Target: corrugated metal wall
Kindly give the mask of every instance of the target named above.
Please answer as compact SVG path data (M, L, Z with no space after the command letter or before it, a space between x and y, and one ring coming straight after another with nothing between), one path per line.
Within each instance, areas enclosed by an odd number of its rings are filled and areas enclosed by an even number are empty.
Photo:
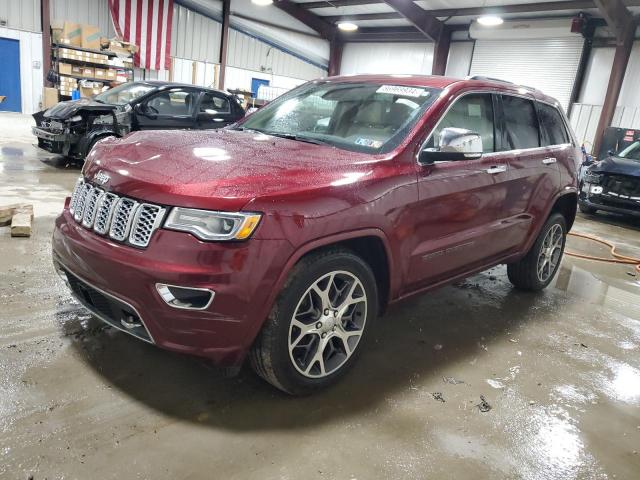
M192 11L182 6L175 4L173 17L172 36L171 56L175 57L184 58L206 62L219 63L220 42L221 34L221 23L215 21L209 18Z
M102 36L111 37L115 36L115 32L108 8L108 0L51 0L51 10L50 14L52 23L68 21L99 26Z
M579 142L585 144L587 151L591 151L594 140L597 127L602 109L602 105L598 105L575 103L573 105L570 117L570 121L573 129ZM640 106L618 106L615 111L611 126L625 128L640 129Z
M36 32L41 32L40 0L0 0L0 18L7 21L7 28Z
M22 113L33 113L39 110L43 89L43 77L42 62L43 58L42 41L42 34L28 31L11 29L0 27L0 37L15 39L19 41L20 55L21 109Z
M320 68L259 40L234 29L229 30L229 44L227 62L229 66L258 72L271 73L275 75L285 76L298 79L307 80L326 76L326 70Z
M367 73L394 74L431 74L433 58L433 43L347 43L344 48L340 74L362 74Z

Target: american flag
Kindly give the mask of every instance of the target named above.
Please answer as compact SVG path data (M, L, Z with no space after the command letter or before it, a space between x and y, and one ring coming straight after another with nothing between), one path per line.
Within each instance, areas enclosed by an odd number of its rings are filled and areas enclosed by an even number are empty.
M119 37L126 41L137 45L139 50L134 55L134 65L141 68L157 70L170 69L170 54L173 6L173 0L109 0L109 8L115 29Z

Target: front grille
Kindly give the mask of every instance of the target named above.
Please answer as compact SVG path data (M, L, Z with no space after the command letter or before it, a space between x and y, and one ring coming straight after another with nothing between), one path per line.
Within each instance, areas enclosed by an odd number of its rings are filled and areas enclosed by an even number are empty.
M87 229L92 229L96 234L107 235L114 240L121 242L126 242L137 247L147 247L154 232L161 224L165 211L163 207L151 204L141 203L126 197L121 197L113 193L102 190L80 179L77 183L71 197L70 212L75 220Z
M130 305L94 287L68 271L62 267L60 267L66 276L70 288L77 299L89 310L96 316L106 323L147 342L153 343L153 340L140 317L134 308Z
M637 177L622 175L605 175L602 184L604 188L605 192L612 192L618 195L621 195L629 197L640 197L640 179Z

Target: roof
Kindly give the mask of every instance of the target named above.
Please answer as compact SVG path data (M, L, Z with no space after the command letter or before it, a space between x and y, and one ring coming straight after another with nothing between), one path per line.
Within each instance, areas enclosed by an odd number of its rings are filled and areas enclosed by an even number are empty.
M221 93L228 95L228 92L209 87L205 87L197 85L177 82L172 82L156 80L138 80L131 83L141 83L145 84L159 88L162 87L185 87L196 88L209 91Z

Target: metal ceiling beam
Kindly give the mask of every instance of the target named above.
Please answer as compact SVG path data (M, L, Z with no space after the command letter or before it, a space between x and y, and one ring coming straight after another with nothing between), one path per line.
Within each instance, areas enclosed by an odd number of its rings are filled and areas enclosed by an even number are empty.
M607 127L611 125L633 45L635 33L638 23L638 19L634 17L621 0L595 0L601 13L616 36L616 48L604 102L596 131L593 154L598 156L604 133Z
M516 4L497 6L424 10L431 15L438 17L461 16L476 16L488 14L534 13L567 10L583 10L597 7L594 0L575 0L571 1L556 1L540 3ZM338 15L323 16L327 21L334 22L340 20L348 21L361 20L382 20L403 18L396 12L387 12L383 13ZM383 3L385 0L337 0L329 2L317 2L301 3L300 6L304 9L325 8L377 4ZM627 7L640 6L640 0L625 0L624 3Z
M222 5L223 9L222 14L223 15L222 24L220 50L220 67L218 79L218 89L224 90L225 86L225 82L227 58L228 45L230 16L230 0L223 0Z
M275 0L273 5L285 12L315 31L324 39L331 41L337 37L337 30L336 26L317 15L302 8L301 5L290 0Z
M440 37L443 29L443 23L425 10L411 1L403 0L384 0L384 2L412 24L426 36L436 43Z

